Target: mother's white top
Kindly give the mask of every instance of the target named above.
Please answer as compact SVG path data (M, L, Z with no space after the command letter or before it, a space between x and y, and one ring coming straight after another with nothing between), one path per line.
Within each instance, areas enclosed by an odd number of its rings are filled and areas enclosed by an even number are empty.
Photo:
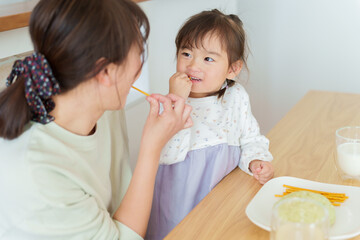
M131 176L131 172L128 162L127 137L123 111L106 112L98 122L96 132L90 136L82 136L76 135L62 128L54 122L45 125L31 122L25 132L19 137L11 141L0 138L0 239L98 239L142 239L138 234L123 224L113 219L112 215L119 205L128 187Z

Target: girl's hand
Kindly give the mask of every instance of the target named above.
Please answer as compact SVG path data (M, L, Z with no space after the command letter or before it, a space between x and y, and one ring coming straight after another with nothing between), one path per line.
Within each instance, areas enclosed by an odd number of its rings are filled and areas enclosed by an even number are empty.
M193 123L190 114L192 109L191 106L185 104L185 100L184 99L173 94L169 94L165 96L158 94L153 94L146 98L150 105L150 112L147 119L143 132L142 141L142 146L149 146L160 153L161 150L165 144L169 141L171 137L179 131L185 128L191 127ZM160 103L162 103L163 107L163 112L159 115Z
M192 85L192 83L189 78L187 74L183 73L177 72L169 79L169 93L177 95L185 99L185 101L188 97L190 93Z
M254 160L250 162L250 166L249 167L255 179L256 179L262 184L266 183L269 180L273 177L274 173L274 171L271 162L264 161L258 160Z

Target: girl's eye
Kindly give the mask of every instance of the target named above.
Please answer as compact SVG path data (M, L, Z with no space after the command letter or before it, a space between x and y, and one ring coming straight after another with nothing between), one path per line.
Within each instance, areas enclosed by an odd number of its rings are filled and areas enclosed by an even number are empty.
M207 57L203 60L210 62L213 62L215 60L210 57Z
M183 52L182 55L186 57L189 57L191 55L189 53L185 52Z

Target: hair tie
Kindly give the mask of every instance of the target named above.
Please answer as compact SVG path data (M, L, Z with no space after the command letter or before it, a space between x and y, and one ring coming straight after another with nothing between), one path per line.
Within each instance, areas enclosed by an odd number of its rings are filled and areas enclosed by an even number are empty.
M228 89L228 80L226 79L222 85L220 89L221 90L225 89L224 88Z
M59 84L53 75L53 73L44 55L37 53L33 53L32 55L27 57L23 60L16 60L14 64L11 72L7 79L6 84L8 87L12 84L15 78L22 77L24 78L25 86L25 97L32 113L32 120L44 124L48 123L54 120L54 117L48 114L50 112L55 108L55 104L50 97L60 93L60 88Z

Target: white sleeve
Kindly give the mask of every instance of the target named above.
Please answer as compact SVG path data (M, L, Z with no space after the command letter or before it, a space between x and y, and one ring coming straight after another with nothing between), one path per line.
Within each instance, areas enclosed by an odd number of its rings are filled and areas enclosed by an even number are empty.
M251 175L252 174L249 169L249 165L251 161L256 159L266 161L272 161L273 157L269 151L269 140L265 136L261 135L258 123L253 115L251 111L250 103L248 95L244 89L243 96L242 106L241 115L241 129L242 129L240 138L241 156L239 166L242 170Z

